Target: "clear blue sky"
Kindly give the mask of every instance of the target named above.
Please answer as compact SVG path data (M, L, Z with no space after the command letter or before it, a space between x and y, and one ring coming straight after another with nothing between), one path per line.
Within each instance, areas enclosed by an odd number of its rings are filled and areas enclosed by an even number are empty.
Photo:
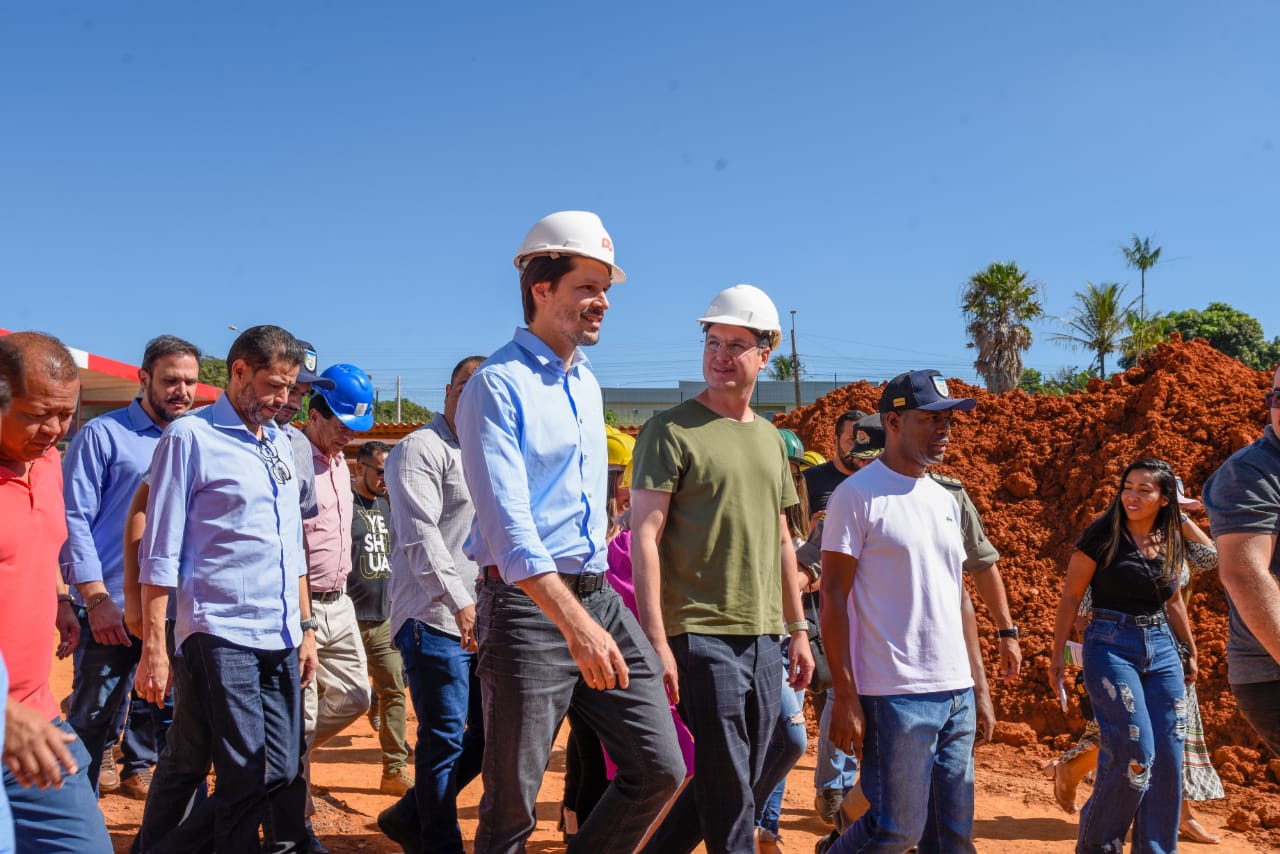
M1047 314L1064 315L1087 280L1139 283L1118 248L1135 232L1164 247L1161 263L1148 274L1148 310L1182 310L1222 299L1260 319L1268 336L1280 334L1273 268L1280 197L1280 65L1274 52L1280 7L1266 2L895 3L448 3L223 2L11 3L0 14L0 327L49 329L74 346L133 362L150 336L171 331L223 356L238 326L276 322L317 344L323 364L348 360L369 369L385 396L402 375L406 395L435 408L456 359L497 349L521 320L513 254L528 227L546 212L574 207L601 213L630 281L613 289L601 343L589 353L603 385L666 385L700 376L697 317L720 287L748 281L769 291L786 320L794 308L801 356L814 378L879 379L920 366L975 380L957 302L963 281L993 260L1012 259L1045 284ZM1053 322L1040 324L1026 363L1047 373L1091 358L1047 341Z

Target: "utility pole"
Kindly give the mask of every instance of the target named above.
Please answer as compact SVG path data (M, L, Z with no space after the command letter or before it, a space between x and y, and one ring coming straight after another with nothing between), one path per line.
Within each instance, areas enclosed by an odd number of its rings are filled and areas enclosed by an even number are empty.
M397 375L396 380L396 423L402 423L401 402L401 379L400 375Z
M791 320L791 359L795 390L795 408L800 408L802 404L801 399L801 387L795 335L795 320L796 310L790 310Z

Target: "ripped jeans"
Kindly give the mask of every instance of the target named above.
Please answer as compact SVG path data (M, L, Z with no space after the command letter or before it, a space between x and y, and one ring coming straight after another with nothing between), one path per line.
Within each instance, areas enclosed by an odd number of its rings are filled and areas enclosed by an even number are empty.
M1171 631L1161 614L1150 619L1156 624L1139 626L1132 615L1097 608L1085 633L1083 660L1086 685L1100 730L1100 748L1094 791L1081 813L1077 851L1083 854L1120 854L1130 824L1133 830L1131 852L1162 854L1176 850L1181 801L1181 770L1186 722L1186 704L1183 672Z

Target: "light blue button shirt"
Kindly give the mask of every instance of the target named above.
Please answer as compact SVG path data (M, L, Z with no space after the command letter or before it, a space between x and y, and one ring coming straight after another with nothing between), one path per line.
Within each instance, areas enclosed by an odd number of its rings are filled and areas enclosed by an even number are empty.
M303 548L297 470L290 441L273 422L263 426L263 441L269 443L290 475L282 484L260 449L258 442L223 394L215 403L171 423L160 439L153 458L147 524L140 548L140 583L177 589L176 641L180 646L188 636L201 631L245 647L265 650L295 648L300 642L298 578L308 572Z
M162 433L136 399L126 407L92 419L76 434L63 460L64 484L68 537L62 548L59 561L65 578L77 603L83 604L76 584L101 580L115 601L123 604L123 531L128 509L144 473L150 467L153 451Z
M576 348L566 373L564 362L540 339L525 328L518 328L510 342L491 356L466 383L456 415L465 479L477 514L463 550L480 566L495 565L508 584L544 573L602 573L607 567L606 543L607 451L601 391L584 354Z

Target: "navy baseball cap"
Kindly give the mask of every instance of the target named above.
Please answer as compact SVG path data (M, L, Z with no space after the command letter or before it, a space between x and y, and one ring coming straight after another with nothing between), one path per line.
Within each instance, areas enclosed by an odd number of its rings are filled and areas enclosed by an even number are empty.
M304 352L304 357L296 381L298 383L309 383L314 387L330 390L336 388L333 380L322 377L315 371L318 367L318 358L316 350L311 343L301 339L297 339Z
M877 407L880 413L901 412L909 410L938 411L953 410L970 411L977 405L974 398L951 398L946 381L938 371L930 369L905 372L889 380Z
M882 453L885 447L885 433L881 420L881 416L877 413L862 418L855 423L854 444L846 457L864 460L874 459Z

